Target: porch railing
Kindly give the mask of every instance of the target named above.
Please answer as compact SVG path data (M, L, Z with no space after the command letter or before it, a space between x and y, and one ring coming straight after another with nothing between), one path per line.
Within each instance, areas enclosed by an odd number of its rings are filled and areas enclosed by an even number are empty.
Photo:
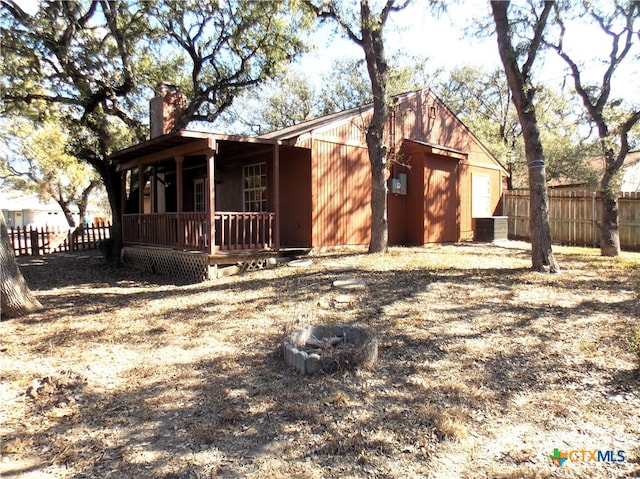
M275 218L275 213L256 213L234 212L215 212L215 223L216 245L218 249L223 251L256 250L271 249L273 246L273 229Z
M271 249L273 245L273 226L276 213L215 212L215 244L210 250L207 223L207 212L189 212L187 213L167 213L127 214L123 215L123 239L125 243L152 246L168 247L178 249L207 251L233 251Z

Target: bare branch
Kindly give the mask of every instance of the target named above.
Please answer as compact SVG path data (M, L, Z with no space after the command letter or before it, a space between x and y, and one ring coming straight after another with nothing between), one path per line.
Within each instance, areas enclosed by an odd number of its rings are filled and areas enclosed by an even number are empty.
M555 1L545 1L544 8L534 26L534 36L529 45L528 50L527 58L522 68L522 74L526 81L528 81L530 72L536 57L540 49L542 42L544 29L546 28L548 18L555 4Z
M316 16L322 20L328 19L332 19L336 21L351 41L362 47L363 39L354 32L351 27L338 12L337 12L333 3L324 3L320 6L315 5L311 0L304 0L303 2ZM389 1L393 4L393 0L387 0Z

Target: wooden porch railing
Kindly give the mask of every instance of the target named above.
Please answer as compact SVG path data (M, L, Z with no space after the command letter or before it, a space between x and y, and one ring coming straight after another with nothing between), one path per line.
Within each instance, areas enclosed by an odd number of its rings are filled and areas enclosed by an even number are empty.
M205 229L207 214L203 212L191 212L187 213L160 213L138 214L127 214L123 216L123 239L125 243L152 246L161 246L179 249L190 249L207 251L207 245Z
M215 221L216 245L219 250L226 251L251 250L258 250L271 249L273 246L273 229L275 218L275 213L256 213L234 212L215 212Z
M125 243L150 246L157 246L191 250L209 251L209 244L207 228L207 212L190 212L188 213L167 213L129 214L123 215L123 239ZM211 251L236 251L269 249L273 247L273 226L276 213L215 212L215 244Z

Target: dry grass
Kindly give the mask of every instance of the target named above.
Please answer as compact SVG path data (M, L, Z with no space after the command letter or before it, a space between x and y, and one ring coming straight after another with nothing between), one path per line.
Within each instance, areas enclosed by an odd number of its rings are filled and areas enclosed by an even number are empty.
M619 259L600 258L596 251L574 248L555 248L564 273L555 276L531 272L526 244L510 243L500 246L472 245L392 250L389 255L317 255L309 269L283 267L196 285L172 285L159 278L104 265L98 257L56 256L21 260L23 273L47 310L24 319L0 322L0 372L3 378L0 393L0 473L3 477L48 478L112 477L163 478L248 477L252 478L395 477L472 478L639 477L640 373L628 339L640 316L640 253L626 253ZM311 377L299 377L285 368L278 347L287 331L317 323L346 323L371 328L381 340L376 368ZM549 461L554 449L625 450L628 460L622 463L567 463L560 468ZM368 284L346 306L334 301L341 293L330 286L339 273L331 272L335 263L350 265Z

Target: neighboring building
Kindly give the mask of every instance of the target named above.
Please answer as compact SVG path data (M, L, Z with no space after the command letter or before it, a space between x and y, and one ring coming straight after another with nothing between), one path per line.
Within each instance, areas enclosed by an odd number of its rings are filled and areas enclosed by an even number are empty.
M634 151L629 153L622 167L622 176L620 184L620 192L640 192L640 151ZM550 189L561 189L565 191L586 190L598 189L598 187L594 188L585 183L581 183L570 180L566 178L562 178L547 182ZM591 158L588 162L590 169L594 171L599 183L599 181L603 174L605 165L604 158L602 156Z
M176 114L176 92L170 91L152 100L151 130L161 135L110 156L121 167L123 186L123 238L126 246L124 256L156 268L159 263L169 264L167 253L159 260L157 246L175 251L199 251L209 256L209 263L221 262L232 253L254 254L258 251L275 251L285 248L318 248L368 245L370 237L370 166L365 139L366 125L374 108L369 105L334 114L255 138L182 130L171 133L171 116ZM396 96L385 138L391 161L388 202L389 238L391 245L418 245L473 239L473 218L501 214L502 183L508 173L473 134L429 89Z
M68 224L64 215L59 205L54 201L42 202L39 198L37 194L29 195L22 195L6 193L0 193L0 207L5 218L8 227L13 228L29 226L38 227L44 227L67 228ZM78 222L77 208L74 212L74 217Z
M640 192L640 151L633 151L635 152L630 152L623 166L623 175L621 185L621 192Z

